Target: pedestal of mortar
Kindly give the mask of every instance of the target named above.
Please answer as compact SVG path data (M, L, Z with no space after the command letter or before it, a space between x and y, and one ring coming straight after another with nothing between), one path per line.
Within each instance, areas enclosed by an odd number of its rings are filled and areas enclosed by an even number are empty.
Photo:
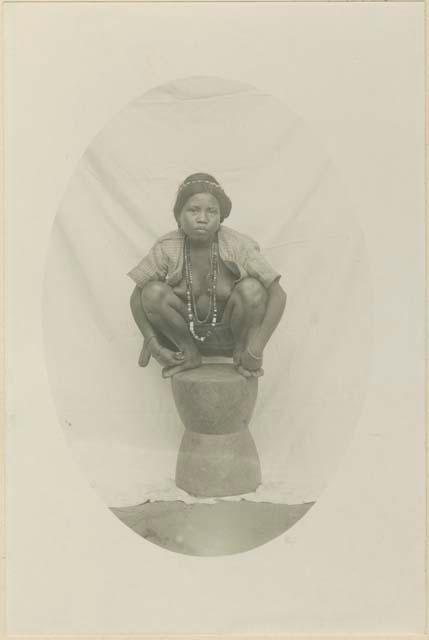
M198 368L175 375L172 379L173 394L177 409L186 430L179 450L176 471L176 485L191 494L200 497L217 497L237 495L254 491L261 482L261 471L259 458L254 441L249 431L248 427L257 398L258 378L245 378L237 372L232 364L206 364Z

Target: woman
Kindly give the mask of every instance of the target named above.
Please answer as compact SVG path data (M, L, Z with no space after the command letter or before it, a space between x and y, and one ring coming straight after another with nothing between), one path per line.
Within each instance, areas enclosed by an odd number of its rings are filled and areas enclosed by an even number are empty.
M179 229L162 236L144 259L128 275L137 283L131 297L131 309L135 320L144 337L144 345L138 364L146 367L152 355L163 367L163 377L170 377L182 371L200 366L202 355L217 355L232 356L238 371L245 377L262 376L263 350L282 316L286 302L286 295L279 283L280 276L260 253L258 245L250 238L222 225L231 210L231 201L213 176L201 172L190 176L180 185L173 211Z

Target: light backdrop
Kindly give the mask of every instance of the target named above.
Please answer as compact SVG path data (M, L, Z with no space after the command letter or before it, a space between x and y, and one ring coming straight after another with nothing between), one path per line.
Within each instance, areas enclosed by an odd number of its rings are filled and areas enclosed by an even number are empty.
M217 177L234 204L227 225L255 238L272 265L282 274L281 282L288 295L287 310L265 353L265 376L260 380L258 400L251 427L261 458L264 484L251 498L293 503L316 500L332 474L357 422L367 385L370 348L371 300L364 239L338 181L335 168L304 121L284 104L256 88L223 78L201 76L179 79L148 92L124 108L95 138L79 163L62 202L54 224L46 270L44 296L44 327L49 376L59 418L78 460L92 484L110 506L137 504L148 499L177 498L195 500L174 487L174 465L183 430L173 403L169 382L161 378L160 368L153 360L147 370L136 366L142 339L130 313L129 298L134 285L126 275L161 235L175 227L172 207L178 184L191 172L204 171Z

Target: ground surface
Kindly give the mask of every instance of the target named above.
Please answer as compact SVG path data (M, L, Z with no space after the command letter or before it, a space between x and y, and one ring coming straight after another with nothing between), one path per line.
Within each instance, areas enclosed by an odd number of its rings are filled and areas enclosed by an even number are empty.
M180 501L168 501L148 502L137 506L112 508L112 512L124 523L144 538L162 547L174 551L192 555L210 556L230 554L249 550L266 542L283 533L302 517L314 503L295 505L277 504L266 502L249 502L245 500L234 502L220 500L213 504L195 503L190 505Z

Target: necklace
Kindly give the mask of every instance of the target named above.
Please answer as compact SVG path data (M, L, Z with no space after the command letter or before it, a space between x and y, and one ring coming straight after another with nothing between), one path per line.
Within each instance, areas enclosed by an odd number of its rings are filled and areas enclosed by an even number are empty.
M187 305L188 324L191 335L198 341L203 342L212 332L217 320L217 309L216 290L218 270L218 244L216 240L212 242L211 249L210 269L209 280L209 306L208 311L204 319L199 318L194 294L192 286L193 282L191 256L189 239L185 238L184 250ZM204 336L200 335L196 332L196 325L206 324L211 323L211 329L208 330Z

